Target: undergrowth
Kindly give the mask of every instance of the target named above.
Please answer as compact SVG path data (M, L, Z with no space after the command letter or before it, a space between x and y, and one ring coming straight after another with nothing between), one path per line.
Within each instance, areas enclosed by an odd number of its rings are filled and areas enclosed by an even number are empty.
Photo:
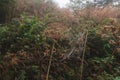
M76 29L72 28L64 33L60 32L54 32L57 33L51 36L51 34L56 30L52 30L48 28L48 26L44 25L46 24L35 17L31 17L24 15L22 15L20 19L16 19L14 20L9 23L0 25L0 80L45 80L47 75L48 65L50 66L50 70L48 76L49 80L78 80L82 77L80 77L81 73L81 64L83 61L82 80L119 80L120 78L120 68L119 57L120 59L119 50L119 26L114 25L119 23L111 22L111 20L105 20L102 22L96 25L97 27L90 29L89 28L88 35L85 50L84 60L82 60L82 53L79 53L79 46L78 44L79 40L79 36L75 36L79 33L78 29ZM63 59L64 56L68 54L73 46L75 46L75 49L70 56ZM51 60L51 64L49 65L50 58L52 45L53 43L55 44L53 48ZM74 33L70 32L75 29L76 35L71 35ZM88 21L86 21L90 24L87 25L94 24ZM80 24L85 26L86 22L82 24ZM102 27L100 26L111 26L109 27ZM74 39L70 37L74 37L76 39ZM82 40L85 40L84 36ZM108 33L110 30L110 34ZM61 36L62 34L62 37L58 37ZM106 30L108 31L103 31Z

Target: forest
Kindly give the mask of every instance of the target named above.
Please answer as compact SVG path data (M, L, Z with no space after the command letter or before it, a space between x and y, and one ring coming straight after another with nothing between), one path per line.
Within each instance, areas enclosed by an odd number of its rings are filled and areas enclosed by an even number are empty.
M63 8L59 7L55 0L0 0L0 80L120 80L120 22L120 0L69 0L69 3Z

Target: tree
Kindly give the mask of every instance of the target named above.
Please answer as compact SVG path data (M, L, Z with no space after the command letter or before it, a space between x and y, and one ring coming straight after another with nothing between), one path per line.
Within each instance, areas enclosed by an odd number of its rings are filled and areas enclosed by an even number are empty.
M115 5L119 5L120 1L118 0L94 0L93 2L95 7L99 7L109 5L107 4ZM116 3L118 4L115 4Z
M88 2L90 5L91 1L87 0L82 1L84 0L70 0L70 2L68 6L70 8L73 10L80 10L86 7L87 5L88 7Z
M12 15L11 12L13 12L13 8L15 3L15 0L0 0L0 23L5 22L5 21L10 19Z

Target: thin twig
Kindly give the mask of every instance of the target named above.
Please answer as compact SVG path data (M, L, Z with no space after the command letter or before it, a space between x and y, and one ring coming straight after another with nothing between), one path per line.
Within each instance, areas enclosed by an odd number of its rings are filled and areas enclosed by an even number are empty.
M60 61L62 61L68 58L72 55L76 48L76 45L74 45L74 46L69 53L64 55L63 59ZM80 38L77 39L75 44L79 44L81 41L78 39ZM81 37L82 39L84 35L84 32ZM83 47L83 46L84 45L80 46ZM81 34L81 33L80 32L80 34ZM83 42L83 41L82 40L82 42ZM81 51L82 53L82 50Z
M46 78L46 80L49 80L49 74L52 61L53 54L54 44L53 42L52 47L50 52L50 56L48 68Z
M83 65L84 61L85 53L87 40L88 32L88 30L86 33L85 40L84 44L83 53L81 64L81 69L80 80L82 80L83 75L83 71L84 63Z
M71 52L65 55L64 56L62 60L61 61L65 60L65 59L69 58L74 51L76 47L73 47L71 51L69 51Z

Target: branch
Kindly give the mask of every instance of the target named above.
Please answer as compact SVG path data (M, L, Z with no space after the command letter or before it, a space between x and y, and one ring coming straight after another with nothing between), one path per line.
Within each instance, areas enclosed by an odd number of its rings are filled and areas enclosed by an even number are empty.
M50 80L47 78L49 78L49 74L52 61L53 54L54 44L53 42L52 47L50 53L51 55L50 56L48 68L46 78L46 80Z
M88 30L86 33L84 45L83 54L81 64L81 69L80 80L82 80L83 75L83 71L84 63L83 65L85 54L86 46L88 34Z

